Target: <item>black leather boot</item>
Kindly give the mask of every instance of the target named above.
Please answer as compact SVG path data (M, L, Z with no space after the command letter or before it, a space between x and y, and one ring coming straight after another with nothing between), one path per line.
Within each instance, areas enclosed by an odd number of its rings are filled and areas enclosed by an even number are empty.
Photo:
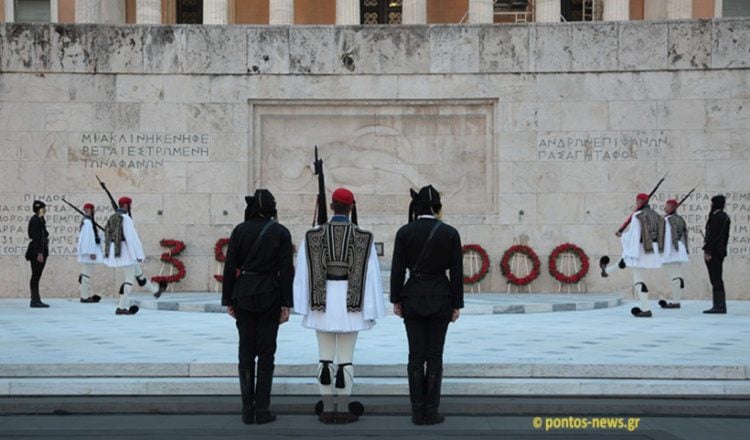
M272 387L273 375L274 369L268 370L258 370L257 377L255 400L255 420L257 424L263 424L275 421L278 417L270 412L270 396Z
M712 308L707 310L703 311L703 313L710 314L726 314L727 311L726 306L725 296L725 292L721 291L713 292L714 303Z
M412 423L416 425L425 425L425 379L424 368L419 368L408 372L409 390L412 414L411 419Z
M250 369L239 369L239 374L242 399L242 421L246 424L253 424L255 417L255 375L254 368Z
M39 292L38 287L34 289L31 289L31 296L30 307L33 308L47 308L50 306L47 304L42 302L40 296Z
M441 390L442 375L442 371L432 372L428 371L426 385L425 412L424 424L431 425L442 423L446 418L437 411L439 410Z

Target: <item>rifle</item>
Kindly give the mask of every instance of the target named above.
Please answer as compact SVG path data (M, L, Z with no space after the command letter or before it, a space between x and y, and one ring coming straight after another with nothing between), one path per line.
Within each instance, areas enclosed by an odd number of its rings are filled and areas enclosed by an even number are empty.
M88 217L85 213L74 205L69 202L64 198L60 199L67 204L82 216L84 217ZM91 217L94 226L100 229L100 230L105 231L105 230L102 226L97 223L93 217Z
M664 177L662 177L653 189L649 194L647 199L644 203L639 206L637 206L633 213L631 213L624 223L620 227L617 232L617 234L621 234L627 227L630 223L634 214L643 206L647 204L652 196L653 196L667 176L668 172Z
M99 175L95 175L95 176L103 190L105 191L109 198L114 211L117 211L119 207L117 203L111 193L108 189L105 184L98 176Z
M693 192L694 192L695 188L693 188L681 199L677 205L676 204L675 210L681 206L689 197Z
M318 148L316 144L315 149L314 174L318 176L318 194L316 202L316 216L317 224L320 225L327 223L328 219L327 214L325 184L323 165L323 160L318 157ZM316 225L315 219L312 226Z

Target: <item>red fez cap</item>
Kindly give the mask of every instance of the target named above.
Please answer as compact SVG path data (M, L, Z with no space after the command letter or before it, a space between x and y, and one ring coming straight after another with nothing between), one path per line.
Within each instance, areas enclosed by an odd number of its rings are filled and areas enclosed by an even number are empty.
M335 202L341 203L347 205L352 205L354 202L354 196L352 192L347 189L343 188L338 188L333 192L332 199Z
M86 203L85 205L84 203L83 209L89 209L94 210L95 206L94 205L90 203Z
M671 205L677 205L679 202L675 199L668 199L666 202L666 204Z
M132 199L130 197L124 196L118 200L118 205L121 207L126 204L129 205L133 204L132 203Z
M643 193L639 193L638 195L637 193L636 199L639 201L645 201L649 199L649 197L647 194Z

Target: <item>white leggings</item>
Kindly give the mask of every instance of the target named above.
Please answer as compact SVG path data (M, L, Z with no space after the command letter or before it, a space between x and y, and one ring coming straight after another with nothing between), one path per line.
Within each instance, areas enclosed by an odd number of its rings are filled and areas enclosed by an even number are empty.
M335 411L333 400L333 394L337 396L338 411L347 411L348 401L351 394L353 383L353 354L358 332L342 333L336 333L317 331L317 335L320 361L317 374L320 392L323 399L325 413ZM338 369L334 369L333 365L334 361L342 369L343 383L343 388L336 387ZM324 373L324 369L328 370L330 383L322 384L321 379Z
M129 295L133 289L133 285L137 283L136 277L144 277L143 271L138 263L133 265L125 266L121 266L123 277L123 283L118 308L129 308L130 304ZM144 287L152 294L158 292L159 286L148 279Z
M136 281L135 282L135 277L136 269L137 265L130 265L128 266L124 266L120 269L122 269L123 279L123 283L121 287L121 292L119 301L118 308L122 309L126 309L130 307L129 293L131 293L133 285Z
M675 301L681 301L682 292L684 287L684 283L683 264L680 262L676 262L674 263L668 263L663 266L667 266L668 273L671 280L671 289L672 295L671 299Z
M90 287L90 276L93 271L94 264L83 263L81 264L80 281L80 298L84 299L89 297Z
M645 285L643 277L643 269L629 267L632 273L633 285L634 290L638 297L641 303L641 308L644 312L650 310L648 299L648 293L641 291L643 285ZM605 268L605 273L610 274L621 269L619 266L619 260Z
M644 281L643 274L644 269L638 268L630 268L632 275L633 283L633 287L641 303L641 309L644 311L650 311L650 306L648 300L648 293L642 291L644 285L646 285Z

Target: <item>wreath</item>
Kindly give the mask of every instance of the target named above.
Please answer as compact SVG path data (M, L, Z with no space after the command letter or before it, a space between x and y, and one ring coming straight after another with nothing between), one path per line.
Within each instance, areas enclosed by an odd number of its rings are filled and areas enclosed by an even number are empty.
M475 284L481 282L486 276L489 270L490 262L487 252L478 244L467 244L462 247L462 254L471 253L477 253L481 259L482 263L481 267L479 271L469 276L464 274L463 279L463 284Z
M158 283L166 282L167 283L177 283L186 277L186 269L183 262L173 256L179 255L185 248L185 243L179 240L167 239L162 239L159 244L163 247L171 248L166 252L161 255L160 260L165 263L173 266L178 270L175 274L167 276L158 275L151 278L153 282Z
M224 253L224 249L228 244L230 240L229 238L220 238L215 244L214 255L215 253L215 260L221 263L226 262L226 254ZM223 282L223 274L213 274L213 278L219 282Z
M549 272L558 282L566 284L574 284L580 282L581 279L585 277L589 269L589 259L585 252L579 247L571 243L565 243L555 247L550 255L548 264L549 268ZM559 271L557 267L557 260L559 256L566 253L573 254L581 261L581 268L575 273L567 275Z
M502 257L500 265L501 271L503 275L508 281L508 283L518 286L524 286L530 283L534 280L539 277L541 264L538 256L530 247L523 245L513 245L505 251ZM532 261L532 269L529 274L523 277L517 277L512 271L510 267L511 258L517 254L523 254Z

